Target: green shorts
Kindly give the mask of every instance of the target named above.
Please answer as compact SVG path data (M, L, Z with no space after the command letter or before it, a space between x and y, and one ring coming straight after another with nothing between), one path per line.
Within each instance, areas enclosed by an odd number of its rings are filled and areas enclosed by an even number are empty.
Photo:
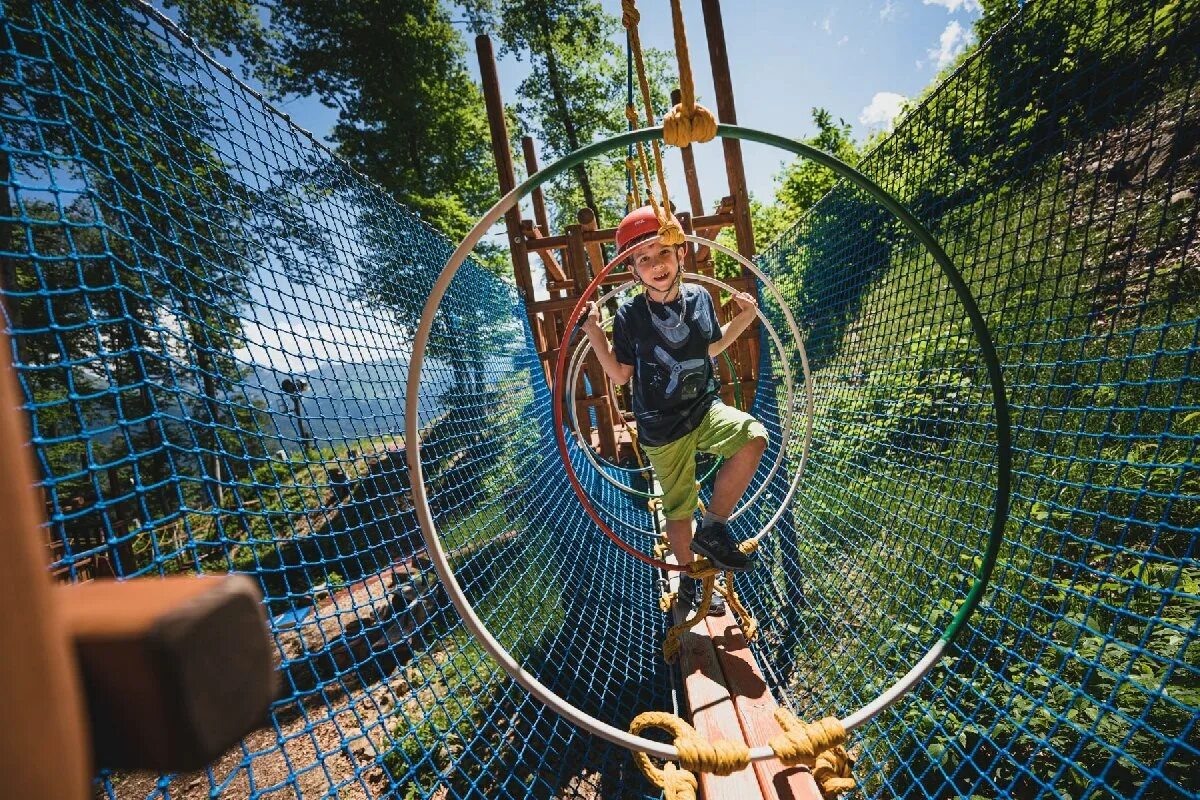
M707 412L699 426L688 434L664 445L644 447L662 489L662 511L668 520L690 519L694 514L698 502L695 455L700 452L715 454L725 458L731 457L753 438L768 438L765 427L752 416L718 401Z

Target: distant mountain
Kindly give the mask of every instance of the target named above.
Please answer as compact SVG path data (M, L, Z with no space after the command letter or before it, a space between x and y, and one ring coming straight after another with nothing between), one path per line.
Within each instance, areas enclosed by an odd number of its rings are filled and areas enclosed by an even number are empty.
M391 434L403 438L405 422L405 397L408 361L389 359L372 362L349 362L324 364L317 370L299 374L285 373L264 365L252 366L242 382L252 400L261 397L272 412L282 436L294 440L299 439L293 418L293 396L282 389L283 381L299 379L308 383L307 389L300 393L304 423L318 444ZM443 410L437 400L423 397L419 409L422 422L434 417ZM289 448L299 447L297 441L288 441Z

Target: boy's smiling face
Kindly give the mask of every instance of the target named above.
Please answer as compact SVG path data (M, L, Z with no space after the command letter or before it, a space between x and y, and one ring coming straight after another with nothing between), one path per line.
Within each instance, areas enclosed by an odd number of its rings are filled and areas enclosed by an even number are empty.
M670 292L673 288L680 265L676 247L664 244L656 239L636 248L631 257L634 269L642 282L661 296Z

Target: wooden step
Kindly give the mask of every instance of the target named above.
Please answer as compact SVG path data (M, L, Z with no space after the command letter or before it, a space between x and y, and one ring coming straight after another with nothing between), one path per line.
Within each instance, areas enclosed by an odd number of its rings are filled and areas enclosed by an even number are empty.
M782 732L774 717L777 705L733 615L728 611L724 616L707 618L697 624L682 638L679 662L693 727L708 740L724 739L741 741L752 747L763 745ZM738 800L761 797L765 800L819 800L821 796L813 775L804 767L786 767L775 759L754 762L748 769L729 776L699 775L702 795L706 800ZM675 625L683 620L673 609Z
M709 740L723 739L740 741L752 747L766 744L782 731L774 716L777 704L733 614L728 611L720 617L709 616L698 622L682 637L679 661L692 727ZM764 800L821 800L821 794L811 773L804 767L787 768L774 758L753 763L744 770L728 776L698 775L703 800L740 800L760 797ZM670 590L676 592L681 574L673 571L669 577ZM671 610L674 625L685 620L676 607ZM660 530L666 521L658 514ZM674 556L667 556L667 562L676 563Z

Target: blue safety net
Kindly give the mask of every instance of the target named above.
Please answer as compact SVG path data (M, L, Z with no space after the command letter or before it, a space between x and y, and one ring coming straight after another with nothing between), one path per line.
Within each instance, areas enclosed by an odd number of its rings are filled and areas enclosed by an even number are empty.
M53 572L63 580L237 571L257 579L271 618L282 688L268 722L203 771L188 776L101 772L97 793L112 798L655 796L625 750L578 729L530 698L473 641L432 570L414 513L403 436L412 331L453 244L342 162L191 43L161 15L137 3L3 0L0 28L0 296L38 460ZM851 738L862 795L877 797L1189 797L1200 791L1198 621L1200 262L1195 187L1200 184L1200 112L1196 97L1200 9L1188 2L990 3L981 28L991 36L859 165L928 225L965 277L998 348L1013 414L1013 504L993 582L979 611L931 675ZM783 297L759 293L785 347L763 338L751 409L768 427L772 442L750 490L763 493L733 527L744 538L773 517L798 469L807 422L814 432L800 489L738 589L763 626L754 652L776 698L804 718L850 713L881 694L942 637L980 567L991 529L997 486L997 416L978 334L932 257L872 196L841 184L759 258ZM536 679L590 715L623 729L638 712L682 707L677 670L661 660L660 575L611 544L587 517L567 482L555 443L550 394L518 291L468 259L437 311L418 398L423 466L432 509L459 581L485 624ZM594 504L623 537L648 553L655 529L645 503L613 483L647 488L637 475L612 469L607 482L573 442L569 454ZM801 326L813 376L806 383L783 310Z

